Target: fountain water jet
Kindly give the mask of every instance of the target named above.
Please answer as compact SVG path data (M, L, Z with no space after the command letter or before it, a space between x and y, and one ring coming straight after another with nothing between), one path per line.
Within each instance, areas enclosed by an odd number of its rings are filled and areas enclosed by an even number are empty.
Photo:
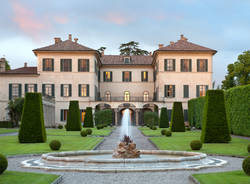
M129 109L125 109L123 114L121 126L120 133L120 139L122 139L124 135L131 136L129 137L133 136L131 134L131 124L130 115L130 111Z

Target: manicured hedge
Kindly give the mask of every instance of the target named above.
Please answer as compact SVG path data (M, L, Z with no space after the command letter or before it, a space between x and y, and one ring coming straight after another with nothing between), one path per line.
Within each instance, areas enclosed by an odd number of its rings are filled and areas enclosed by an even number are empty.
M183 113L182 102L174 102L173 107L171 118L171 131L174 132L185 132L184 117Z
M77 101L70 101L69 109L67 119L66 130L69 131L81 131L82 127L81 126L81 122L79 106L79 102Z
M113 111L110 109L104 109L106 110L102 110L95 112L95 125L101 125L99 124L108 125L112 125L113 121Z
M94 127L93 118L92 111L92 107L87 107L86 110L85 118L84 119L84 123L83 127L92 127L93 128Z
M241 86L233 88L230 89L225 92L226 104L227 116L228 120L230 123L231 130L233 134L237 135L250 136L250 85L244 85L246 86Z
M168 128L169 126L169 121L168 117L167 108L163 107L164 108L161 108L160 118L159 123L159 127L162 128Z
M20 126L18 138L20 143L37 143L46 142L46 132L44 124L44 118L42 101L42 97L40 93L26 93L24 102L24 106L22 114L21 122L21 126Z
M191 127L194 127L198 129L201 129L202 126L203 112L205 100L205 97L201 97L193 99L192 99L188 101L188 119Z
M229 128L227 120L225 107L224 92L223 90L208 90L206 94L204 110L203 115L201 141L204 143L226 143L230 141L231 137L229 132Z
M143 117L144 115L144 120L145 124L149 126L149 127L156 126L154 125L158 126L158 119L159 121L158 117L158 114L156 112L146 111L145 113L144 111Z
M0 128L14 128L14 126L13 122L9 121L0 121Z

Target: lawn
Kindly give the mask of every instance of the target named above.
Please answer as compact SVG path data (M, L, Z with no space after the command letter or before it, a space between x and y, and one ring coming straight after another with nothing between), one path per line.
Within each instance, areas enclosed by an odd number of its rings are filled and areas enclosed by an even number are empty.
M150 137L150 139L159 149L164 150L180 150L191 151L190 144L191 140L199 140L201 132L199 131L174 132L172 132L172 136L170 137L161 136L158 129L155 131L151 130L148 128L141 128L144 134L149 135L158 135L158 137ZM199 151L202 152L210 154L218 154L236 156L249 156L249 154L247 151L247 145L250 144L250 140L247 140L239 138L232 138L232 140L229 144L217 143L203 144L203 148Z
M14 132L18 132L18 129L16 128L0 128L0 134L10 133Z
M58 175L48 174L33 173L23 172L10 171L6 171L1 175L0 176L0 183L3 184L50 184L56 179L59 177Z
M249 184L250 182L250 178L242 171L231 171L229 172L212 173L202 174L196 174L192 175L201 183L199 184Z

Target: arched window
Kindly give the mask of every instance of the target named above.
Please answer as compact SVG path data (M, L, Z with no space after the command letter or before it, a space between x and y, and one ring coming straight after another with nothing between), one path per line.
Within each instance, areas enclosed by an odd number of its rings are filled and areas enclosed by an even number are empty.
M149 101L149 92L147 91L146 90L143 94L143 100L145 101Z
M130 93L127 91L125 91L124 94L124 101L130 101Z
M111 95L110 91L107 91L105 94L106 101L111 101Z

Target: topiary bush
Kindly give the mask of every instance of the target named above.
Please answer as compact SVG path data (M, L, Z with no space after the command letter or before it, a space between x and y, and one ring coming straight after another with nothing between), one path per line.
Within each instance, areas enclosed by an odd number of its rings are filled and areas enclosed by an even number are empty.
M111 126L113 122L113 111L110 109L105 109L103 110L102 110L95 112L95 123L96 125L101 124L103 124Z
M167 131L168 130L163 129L162 131L161 129L161 135L165 135Z
M243 160L242 167L244 172L249 176L250 176L250 156L249 156Z
M151 130L152 129L153 130L157 130L157 127L156 126L152 126Z
M170 131L166 131L165 135L168 137L172 136L172 132Z
M169 121L168 117L167 108L163 107L162 109L161 107L161 110L159 122L159 128L169 128Z
M58 125L58 129L63 129L63 126L62 125Z
M18 138L20 143L39 143L46 142L46 132L44 124L44 118L42 101L42 97L40 93L26 93L25 97L24 104L21 121L21 125L19 131Z
M190 146L192 150L200 150L202 148L202 144L200 140L193 140L192 142L191 140Z
M86 129L86 133L89 135L93 134L92 133L92 130L90 129Z
M8 165L8 161L6 157L4 155L0 154L0 175L7 169Z
M102 124L99 124L95 127L99 130L100 129L103 129L104 128Z
M159 125L158 124L158 114L156 112L146 111L146 113L145 111L143 115L144 119L144 123L145 123L150 127Z
M83 127L88 127L93 128L94 126L93 122L92 107L87 107L85 112L86 112L84 119L84 123Z
M86 130L82 130L80 134L81 134L82 137L86 137L88 134Z
M52 151L53 150L59 150L61 146L61 142L57 140L52 140L49 145Z
M198 129L201 129L202 126L203 112L205 101L205 97L197 97L199 98L192 99L188 101L188 119L190 126L194 127Z
M174 102L173 107L173 108L171 116L171 131L174 132L185 132L184 118L182 106L182 102Z
M66 130L69 131L81 131L82 127L81 126L81 120L80 115L79 102L77 101L70 101L68 114L67 119Z
M224 94L223 90L208 90L206 94L204 110L203 116L202 129L201 139L202 143L228 143L231 139L230 133L229 132L229 128L227 120L225 107Z
M249 154L250 152L250 143L247 148L248 152Z

